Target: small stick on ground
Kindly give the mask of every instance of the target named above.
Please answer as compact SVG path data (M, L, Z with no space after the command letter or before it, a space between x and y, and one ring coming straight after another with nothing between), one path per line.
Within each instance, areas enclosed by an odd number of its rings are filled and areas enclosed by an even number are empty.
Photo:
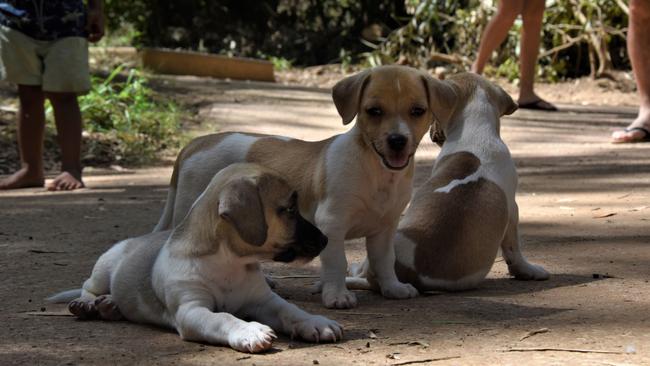
M524 341L523 340L538 334L546 333L550 331L548 328L543 328L539 329L530 331L520 338L520 341Z
M447 360L460 358L462 356L448 356L450 357L445 357L429 359L416 360L397 363L394 363L390 365L392 366L400 366L414 364L428 363L433 362Z
M624 352L616 351L597 350L585 349L558 348L512 348L501 351L504 352L543 352L547 351L554 352L565 352L586 353L612 354L624 354Z

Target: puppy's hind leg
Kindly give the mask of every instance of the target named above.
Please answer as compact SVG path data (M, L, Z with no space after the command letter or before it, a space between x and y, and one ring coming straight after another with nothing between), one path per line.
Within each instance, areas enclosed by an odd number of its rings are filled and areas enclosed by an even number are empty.
M94 319L103 318L97 306L107 301L103 298L99 298L98 296L110 294L110 282L112 273L122 257L128 241L127 239L115 245L106 252L99 258L94 267L91 276L83 284L80 297L72 301L67 305L70 312L80 319ZM109 306L105 303L102 308L107 320L118 316L114 315L115 311L108 311Z
M518 231L518 209L515 205L515 211L509 221L505 236L501 244L502 255L508 266L510 274L519 280L547 280L550 276L548 272L541 266L532 264L526 260L521 252L520 245L520 239Z

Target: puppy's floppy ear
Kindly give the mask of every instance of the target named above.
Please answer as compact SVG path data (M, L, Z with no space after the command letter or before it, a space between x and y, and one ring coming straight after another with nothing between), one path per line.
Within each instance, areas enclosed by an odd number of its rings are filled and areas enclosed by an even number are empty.
M513 113L518 109L518 105L507 92L500 87L496 86L498 90L498 94L500 110L501 116L505 115L509 115Z
M428 74L424 74L422 77L426 89L429 102L429 107L436 120L440 122L445 127L454 112L459 96L452 82L440 80L433 77Z
M442 147L446 139L446 136L438 120L434 120L430 128L429 133L429 134L431 141L438 145L440 147Z
M332 90L332 98L339 114L342 118L343 124L346 125L351 122L358 113L361 96L365 87L370 79L371 70L367 70L345 78L337 83Z
M221 192L219 198L219 216L234 226L241 239L252 245L261 246L266 242L268 229L264 213L264 209L259 192L258 188L252 180L248 179L239 179L228 184Z

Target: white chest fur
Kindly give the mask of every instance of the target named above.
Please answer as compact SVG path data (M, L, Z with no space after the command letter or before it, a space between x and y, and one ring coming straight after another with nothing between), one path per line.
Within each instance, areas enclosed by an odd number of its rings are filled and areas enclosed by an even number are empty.
M355 140L354 130L338 137L331 145L328 150L326 156L327 188L327 198L325 204L332 215L340 215L339 220L344 220L346 233L345 237L349 239L372 235L396 223L401 213L410 199L412 188L412 179L409 173L410 166L400 171L389 171L381 165L380 158L370 151L361 150ZM341 160L342 156L349 157Z

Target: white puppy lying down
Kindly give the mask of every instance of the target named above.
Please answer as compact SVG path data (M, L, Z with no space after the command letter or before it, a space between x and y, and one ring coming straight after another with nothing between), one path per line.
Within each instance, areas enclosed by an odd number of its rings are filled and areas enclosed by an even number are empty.
M504 90L476 74L466 73L447 78L459 97L450 118L446 121L435 123L431 129L431 140L442 145L430 178L416 191L409 207L399 224L394 243L396 258L396 270L399 280L412 284L421 291L436 290L463 290L476 287L490 271L499 247L513 277L523 280L547 280L549 273L541 267L528 262L521 253L518 229L519 219L515 196L517 184L517 172L508 148L500 137L500 117L514 112L518 106ZM351 270L353 277L346 278L350 288L376 288L374 276L366 264Z
M100 257L82 289L63 292L47 299L54 302L68 301L80 294L80 298L69 303L69 310L80 318L119 319L123 317L131 321L158 325L175 329L184 340L231 346L238 351L259 352L270 348L275 335L274 330L314 342L341 340L342 326L324 317L308 314L271 291L260 270L258 260L267 259L283 262L314 259L326 245L327 237L298 213L297 195L284 180L269 170L254 164L233 164L216 174L180 224L173 230L153 233L119 242Z

